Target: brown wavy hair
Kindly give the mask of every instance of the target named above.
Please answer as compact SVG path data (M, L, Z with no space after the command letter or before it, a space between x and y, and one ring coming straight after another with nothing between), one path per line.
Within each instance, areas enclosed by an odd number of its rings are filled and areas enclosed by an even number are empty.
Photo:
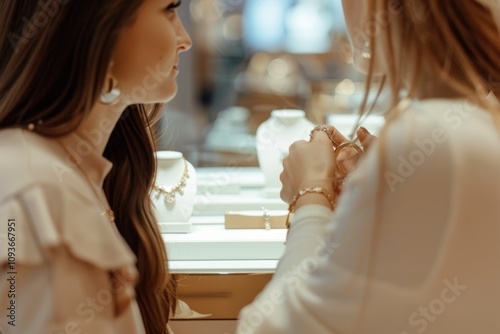
M84 1L52 0L33 1L29 0L0 0L0 129L25 126L43 119L43 123L37 125L35 131L43 136L57 137L66 135L75 130L87 116L98 100L113 52L122 28L132 22L144 0L88 0ZM174 313L176 304L175 281L168 271L166 250L154 215L150 192L155 177L156 163L154 158L155 144L152 128L163 109L163 104L149 105L134 105L127 108L112 133L104 154L115 165L104 182L104 190L116 217L116 224L120 232L138 258L137 266L140 276L136 289L138 302L147 332L151 334L167 333L167 324L170 315Z

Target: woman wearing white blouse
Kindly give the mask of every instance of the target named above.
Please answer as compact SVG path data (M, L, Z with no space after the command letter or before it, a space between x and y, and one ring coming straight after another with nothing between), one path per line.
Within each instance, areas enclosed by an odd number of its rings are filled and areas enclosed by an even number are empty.
M385 0L344 0L344 10L353 46L355 66L367 74L367 84L371 85L373 76L383 76L393 95L387 122L378 139L372 142L343 187L332 151L347 140L332 127L313 132L311 142L301 141L291 146L289 155L284 161L282 198L295 210L286 244L286 249L272 280L262 293L240 313L238 333L368 333L372 334L449 333L500 333L500 269L498 258L500 250L500 109L497 98L500 94L500 68L497 57L500 52L500 35L496 20L500 12L496 1L448 0L391 1ZM368 134L360 129L358 136L365 140Z
M153 126L164 106L176 94L179 54L191 47L191 41L175 12L181 0L87 0L83 1L53 0L0 0L0 155L2 159L0 177L0 333L44 334L77 333L146 333L151 334L168 333L168 322L176 307L175 283L165 265L167 256L152 208L150 196L155 170Z

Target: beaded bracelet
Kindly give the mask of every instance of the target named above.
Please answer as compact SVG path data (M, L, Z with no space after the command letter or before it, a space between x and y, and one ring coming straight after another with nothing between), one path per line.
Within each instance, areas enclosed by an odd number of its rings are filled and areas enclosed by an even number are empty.
M304 195L312 193L319 194L323 195L328 201L332 210L334 210L335 206L335 203L330 193L324 189L320 187L310 187L308 188L304 188L298 191L297 193L292 200L289 206L289 213L287 217L286 224L287 229L291 228L290 227L290 214L294 211L296 203L300 197L304 196Z

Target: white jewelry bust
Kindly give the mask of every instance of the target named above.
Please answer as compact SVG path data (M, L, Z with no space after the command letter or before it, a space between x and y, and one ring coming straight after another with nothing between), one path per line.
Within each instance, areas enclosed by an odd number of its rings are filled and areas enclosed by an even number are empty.
M181 152L171 151L159 151L155 153L157 161L157 172L155 186L152 192L152 199L155 206L156 215L162 232L171 232L175 233L190 232L191 228L188 222L193 212L196 198L197 187L196 172L192 164L185 160Z
M283 168L282 162L285 156L288 154L289 146L294 142L301 139L308 139L309 132L314 128L314 124L309 121L305 116L305 111L293 109L272 110L270 118L262 123L258 128L256 134L256 139L257 155L260 167L265 179L264 197L273 198L278 197L281 189L281 182L279 178L281 172Z

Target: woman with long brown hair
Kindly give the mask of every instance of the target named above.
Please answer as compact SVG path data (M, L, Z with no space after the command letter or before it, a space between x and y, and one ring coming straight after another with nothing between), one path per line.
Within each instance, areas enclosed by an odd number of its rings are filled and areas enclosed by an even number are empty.
M3 158L0 175L0 260L2 281L0 285L0 333L168 333L167 325L176 308L175 283L168 271L166 250L153 213L150 193L155 175L155 142L153 128L166 102L173 98L177 90L176 81L180 53L190 48L191 41L176 13L181 0L97 0L75 1L63 0L17 1L1 0L0 5L0 154Z
M344 157L357 155L360 150L330 126L318 127L311 135L311 140L295 142L283 164L281 196L295 213L292 218L285 251L272 280L254 302L241 311L238 333L368 333L372 334L449 333L495 333L499 331L500 269L497 256L500 252L500 103L500 62L500 5L494 0L343 0L344 11L353 48L355 66L367 74L367 97L376 76L392 95L386 116L387 121L378 139L370 138L365 129L357 132L363 144L372 141L353 171L344 162ZM371 110L366 97L360 110ZM342 175L350 171L347 180Z

